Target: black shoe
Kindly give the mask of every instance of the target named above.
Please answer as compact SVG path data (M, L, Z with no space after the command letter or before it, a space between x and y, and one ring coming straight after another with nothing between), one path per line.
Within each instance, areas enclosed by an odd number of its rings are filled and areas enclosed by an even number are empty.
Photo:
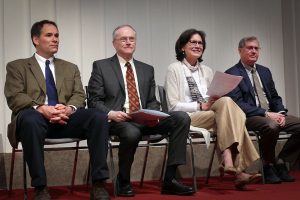
M129 182L129 184L121 184L121 180L120 182L119 177L117 177L116 182L116 186L117 196L127 197L131 197L135 196L134 191L133 193L132 187Z
M294 182L295 180L296 179L288 174L288 170L285 164L283 163L281 164L277 164L276 163L275 168L277 172L278 177L282 180L280 181L287 182Z
M166 181L163 183L161 193L164 194L182 195L190 195L194 194L194 192L193 188L190 187L178 182L177 181L176 179L172 179L172 181Z
M277 176L277 172L273 165L270 165L268 164L263 166L264 174L264 179L266 184L277 184L281 183L281 179Z
M109 195L104 187L104 183L102 182L97 182L93 184L92 183L92 187L90 191L90 200L110 200L110 196Z
M41 189L35 188L34 200L51 200L51 196L50 196L46 187L45 187Z

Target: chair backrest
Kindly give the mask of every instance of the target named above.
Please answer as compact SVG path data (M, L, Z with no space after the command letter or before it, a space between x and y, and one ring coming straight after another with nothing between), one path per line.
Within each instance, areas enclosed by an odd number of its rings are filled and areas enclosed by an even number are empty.
M85 86L86 97L87 101L89 99L89 95L88 86Z
M168 108L166 94L165 90L163 86L158 85L157 87L158 89L159 95L161 106L163 112L168 112Z

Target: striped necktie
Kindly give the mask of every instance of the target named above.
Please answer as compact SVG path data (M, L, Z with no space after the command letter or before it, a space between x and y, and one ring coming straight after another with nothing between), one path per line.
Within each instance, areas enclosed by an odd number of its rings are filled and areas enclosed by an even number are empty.
M140 109L139 96L138 98L137 88L136 86L134 74L130 63L128 62L124 65L127 67L126 74L126 78L128 94L129 102L129 113L134 112Z

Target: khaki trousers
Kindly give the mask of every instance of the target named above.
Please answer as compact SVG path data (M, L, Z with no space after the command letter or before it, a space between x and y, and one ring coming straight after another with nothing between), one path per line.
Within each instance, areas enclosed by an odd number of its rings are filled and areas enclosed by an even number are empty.
M191 125L197 127L209 129L213 128L216 132L217 136L217 140L218 146L221 152L228 148L231 148L233 156L234 167L239 171L245 170L252 162L258 160L259 156L250 138L247 130L245 126L246 117L242 110L239 107L230 97L222 97L214 103L209 111L199 111L195 112L190 115L191 119Z

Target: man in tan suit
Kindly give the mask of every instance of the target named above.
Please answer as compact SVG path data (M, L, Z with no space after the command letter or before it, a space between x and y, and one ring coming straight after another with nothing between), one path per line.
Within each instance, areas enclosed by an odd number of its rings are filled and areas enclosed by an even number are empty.
M51 198L47 190L47 184L44 163L43 147L45 138L76 138L87 139L91 160L93 186L91 190L91 199L109 199L109 196L103 186L105 180L109 177L107 164L106 162L108 134L108 128L107 115L94 109L84 109L85 103L85 96L80 77L80 73L76 65L71 63L54 57L58 50L59 40L59 34L57 26L55 22L44 20L33 24L31 31L31 38L37 52L30 58L16 60L7 64L7 72L5 86L5 94L8 105L12 111L12 121L9 125L8 130L8 135L10 142L13 147L17 147L18 141L22 143L25 159L28 165L30 174L32 179L31 185L35 188L35 199L40 199L47 200Z

